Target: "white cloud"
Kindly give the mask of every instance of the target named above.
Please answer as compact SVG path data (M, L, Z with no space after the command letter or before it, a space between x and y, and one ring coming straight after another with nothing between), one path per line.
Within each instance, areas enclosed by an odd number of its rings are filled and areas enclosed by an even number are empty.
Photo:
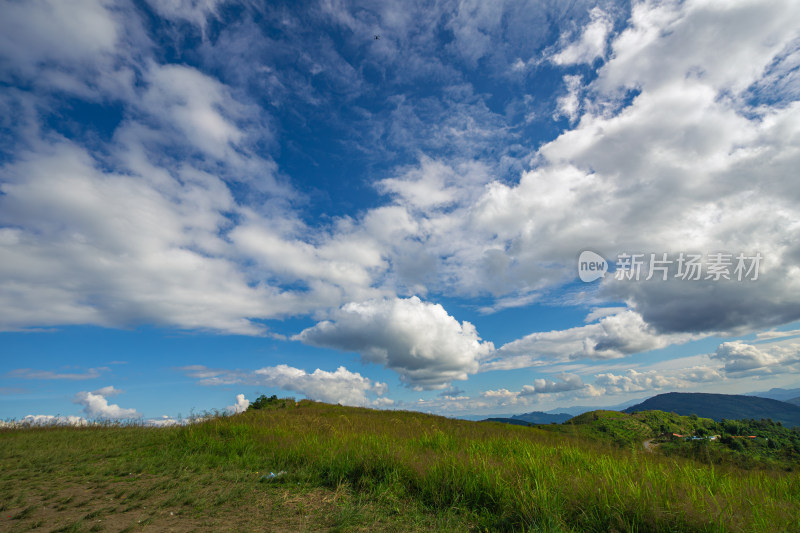
M491 390L483 391L481 395L488 398L496 398L507 399L516 398L519 394L506 389L499 389L495 390Z
M148 85L138 104L153 118L162 122L162 128L174 127L179 135L173 137L188 140L190 144L206 154L219 159L236 158L233 149L244 140L244 134L236 125L236 119L242 119L248 109L234 99L225 85L193 68L179 65L152 65L148 72Z
M639 372L635 370L629 370L623 375L616 375L612 373L597 374L593 386L603 389L606 394L613 395L623 393L647 391L677 386L678 380L674 378L665 376L660 374L656 371Z
M260 386L273 387L302 394L310 399L330 403L358 406L384 406L393 404L390 398L380 398L389 390L385 383L375 381L342 367L337 368L333 373L319 369L311 373L283 364L250 371L217 369L211 369L201 365L192 365L181 369L191 377L198 379L200 384L209 386L241 384ZM243 402L250 403L240 394L237 398L237 405L244 405L238 401L241 395Z
M292 338L308 344L359 353L365 361L381 364L399 373L402 380L410 386L426 389L444 388L453 380L464 380L478 369L479 362L493 351L492 343L480 339L474 326L466 321L460 323L446 312L442 305L425 302L416 297L405 299L399 298L350 303L332 313L331 318L301 332Z
M109 3L102 0L85 0L74 2L66 2L58 0L32 0L24 2L4 2L3 16L0 20L0 59L4 76L10 66L24 69L28 75L41 63L69 63L94 60L97 55L113 52L119 31L117 23L108 7Z
M247 410L250 404L250 400L246 399L244 394L239 394L236 396L236 400L234 404L226 407L226 410L228 413L235 414L241 413Z
M218 6L226 1L224 0L147 0L148 4L163 17L175 20L184 20L196 25L204 32L210 16L218 16Z
M725 89L735 93L745 89L762 75L766 66L797 36L797 25L793 22L800 13L800 7L791 0L764 2L757 0L736 2L642 2L633 6L629 26L612 43L612 59L601 69L598 88L605 90L637 86L650 90L692 74L718 90Z
M718 369L705 366L698 366L670 371L651 370L642 372L631 369L622 374L604 373L596 375L593 385L587 385L587 392L591 395L615 395L628 393L692 387L702 383L711 383L725 379Z
M578 75L565 75L563 79L567 90L567 94L557 99L557 108L553 118L556 120L562 116L567 117L572 123L579 117L580 111L580 95L582 88L582 76Z
M92 392L83 391L76 394L73 402L84 406L82 407L87 417L91 419L124 419L137 418L140 416L134 408L122 408L116 404L109 404L106 396L118 394L122 392L112 386L109 386Z
M387 388L384 383L375 382L357 373L350 372L344 367L339 367L335 372L328 372L317 368L311 375L303 370L285 365L279 365L274 367L267 367L253 371L259 381L265 385L279 387L285 390L296 391L312 399L325 402L359 406L369 405L368 393L379 395L385 394Z
M534 394L547 394L564 392L578 390L585 387L581 377L575 374L562 373L557 376L558 381L551 380L540 378L534 380L534 386L525 385L522 390L521 394L525 395Z
M566 45L557 53L549 59L554 63L560 65L569 65L583 63L591 64L596 58L605 59L608 36L613 26L613 21L601 8L595 7L590 12L590 21L583 29L579 39Z
M4 423L0 422L0 427L5 424L7 427L28 426L48 426L52 425L79 426L86 426L90 424L85 418L76 416L64 416L42 415L27 415L20 420L9 423Z
M800 343L788 341L778 342L757 347L741 341L734 341L721 343L711 357L722 362L726 373L733 377L738 377L789 372L794 372L800 369Z
M57 380L76 380L95 379L100 377L102 372L109 371L108 367L89 368L84 372L60 372L41 370L37 370L26 368L16 369L9 372L6 376L17 379Z
M163 415L161 418L153 419L147 419L142 421L146 426L159 427L169 427L183 425L193 422L188 419L178 419L171 417L167 415Z
M599 360L621 358L632 354L644 352L691 340L694 336L683 334L661 335L645 322L639 314L634 311L615 307L612 314L605 314L598 322L565 330L533 333L504 345L496 351L492 360L482 364L481 371L521 368L532 366L537 366L547 363L588 359ZM588 317L595 318L599 315L593 311Z
M371 34L375 26L392 31L365 52L378 75L385 76L384 64L402 65L403 81L446 79L443 99L393 98L384 116L361 109L371 127L360 143L415 156L420 163L387 171L377 190L391 196L391 203L325 222L324 227L303 223L292 189L280 182L276 165L262 148L274 139L269 117L241 94L245 84L301 94L305 106L323 105L328 97L316 88L330 82L351 96L363 90L361 73L328 46L301 58L296 44L278 51L308 66L310 78L292 69L259 64L257 79L219 67L225 80L248 81L236 89L194 67L158 64L148 50L155 44L136 34L139 19L115 4L88 1L73 4L67 17L62 2L10 2L0 23L0 71L20 77L39 93L3 97L0 109L24 108L26 120L12 132L21 143L0 169L0 329L21 329L45 325L92 324L116 327L143 323L249 334L265 333L259 320L326 311L352 301L297 337L305 342L352 351L397 371L409 385L434 389L483 369L513 368L578 359L619 358L711 333L771 327L800 319L798 190L800 103L786 100L774 105L755 96L795 95L799 10L797 2L642 2L634 4L628 28L613 37L609 14L595 7L575 42L564 42L550 61L565 66L608 59L596 77L566 76L567 94L557 104L561 113L580 124L540 148L525 172L531 149L516 144L519 136L453 68L438 59L442 24L454 32L451 52L468 63L503 70L524 52L500 41L516 32L527 49L552 10L466 2L455 11L422 18L423 6L357 8L329 1L319 8L354 34ZM487 313L540 300L574 278L575 254L588 246L603 252L697 250L761 251L766 265L759 283L621 283L611 279L578 290L574 300L627 302L632 311L590 316L587 325L562 331L538 332L493 351L469 323L459 323L436 304L391 298L396 294L494 296ZM89 148L43 127L52 89L122 106L124 118L109 141ZM202 26L217 11L217 1L177 1L152 4L163 15ZM717 353L734 372L757 372L782 354L729 347ZM256 32L239 41L220 39L218 44L254 49ZM513 146L487 158L503 164L474 162L499 146ZM142 39L136 53L125 50L134 38ZM299 20L287 12L283 22L288 28ZM275 107L291 105L269 93ZM56 373L39 373L39 379L59 379ZM265 37L263 47L281 47ZM318 74L326 83L309 83Z

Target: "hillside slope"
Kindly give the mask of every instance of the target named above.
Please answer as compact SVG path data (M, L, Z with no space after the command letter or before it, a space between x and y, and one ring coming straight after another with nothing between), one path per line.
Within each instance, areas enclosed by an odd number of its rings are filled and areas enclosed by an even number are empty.
M746 471L736 468L712 468L696 461L610 446L584 435L495 423L479 423L402 411L381 411L315 403L306 400L278 402L234 416L215 418L182 427L162 428L135 427L41 428L0 430L0 530L87 531L193 530L350 531L726 531L768 532L793 530L800 521L800 501L796 473L780 470ZM638 433L642 416L603 412L596 416L610 430ZM593 427L594 414L576 420L571 428Z
M657 410L675 413L686 416L693 414L718 421L724 419L734 420L743 419L769 419L780 422L788 426L800 426L800 406L776 400L752 396L699 393L682 393L672 392L655 396L643 402L626 409L622 412L629 413L650 410Z

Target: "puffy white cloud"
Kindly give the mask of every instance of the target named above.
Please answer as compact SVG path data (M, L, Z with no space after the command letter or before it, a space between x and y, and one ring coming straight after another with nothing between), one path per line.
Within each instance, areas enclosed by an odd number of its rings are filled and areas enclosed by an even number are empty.
M138 99L131 103L146 115L146 122L159 124L157 130L140 130L130 124L119 134L127 141L140 134L144 143L158 140L172 142L176 140L197 150L204 155L225 161L234 167L245 171L248 159L235 150L244 148L247 134L267 134L262 129L250 132L242 128L260 113L257 107L245 105L234 98L229 87L194 68L180 65L163 65L151 64L146 74L147 86ZM271 168L270 161L263 161L261 171ZM268 182L270 175L266 174L260 178Z
M464 380L478 369L479 361L493 352L492 342L481 340L474 326L466 321L460 323L440 305L421 301L417 296L405 299L399 298L348 303L332 314L331 318L301 332L292 338L308 344L359 353L365 361L381 364L399 373L402 380L410 386L426 389L444 388L453 380Z
M295 391L315 400L331 403L339 403L346 405L364 406L371 404L366 394L383 395L387 390L386 384L379 382L375 382L357 373L351 372L344 367L339 367L334 373L317 369L310 374L303 370L285 365L261 368L253 372L259 382L268 386L279 387L285 390Z
M76 394L73 402L82 405L85 413L88 418L111 419L124 419L137 418L140 416L134 408L122 408L116 404L109 404L106 396L115 395L122 392L112 386L109 386L92 392L83 391Z
M711 357L724 363L724 372L733 377L738 377L762 374L768 374L781 373L789 371L797 371L800 366L800 343L787 341L773 343L760 346L754 346L741 341L733 341L720 344Z
M7 423L0 423L0 424L4 424L8 427L27 426L46 426L55 425L78 426L86 426L90 424L85 418L76 416L33 415L27 415L18 421Z
M708 383L724 380L723 376L718 369L705 366L698 366L670 371L655 370L641 371L630 369L623 374L603 373L596 375L593 385L586 386L590 395L614 395L627 393L691 387L701 383Z
M221 211L232 207L231 197L220 179L186 174L183 185L170 179L161 188L131 175L102 173L84 150L64 141L43 154L22 154L17 162L0 170L5 179L0 200L0 223L26 228L5 230L0 243L0 252L6 259L0 265L3 280L0 284L0 323L5 329L46 324L94 324L117 326L144 321L190 327L221 329L241 333L257 333L262 329L251 324L244 316L266 316L272 312L265 301L277 291L264 287L252 287L233 262L217 256L219 249L227 246L217 233L227 224Z
M562 373L557 376L558 381L541 378L535 379L533 386L527 385L523 386L522 395L537 394L546 394L564 392L578 390L584 387L584 383L579 375L567 373Z
M604 389L606 394L614 394L655 390L670 386L677 386L678 380L674 378L665 376L655 371L638 372L635 370L629 370L623 375L616 375L612 373L605 373L597 375L594 382L594 386Z
M232 414L236 414L241 413L247 410L250 404L250 400L246 399L244 394L239 394L236 396L236 400L234 404L226 407L226 411Z
M85 0L74 2L65 2L57 0L33 0L26 2L4 2L3 16L0 22L0 62L4 67L0 76L5 76L13 68L21 68L29 75L39 64L92 61L99 55L112 52L117 41L119 30L117 22L110 10L109 2L101 0Z
M390 84L384 64L402 65L402 80L447 80L442 99L394 98L384 117L363 109L364 147L387 143L381 150L415 154L420 164L388 171L377 186L392 202L317 227L303 223L290 201L295 193L276 179L277 165L260 148L273 140L269 118L229 85L193 67L158 64L148 52L153 44L136 32L138 18L116 4L88 1L71 4L69 17L60 2L31 1L6 4L0 27L0 71L21 78L43 94L3 96L1 110L26 109L25 119L11 134L25 141L0 168L0 328L11 329L64 324L119 326L143 323L251 334L265 332L258 320L318 312L352 302L297 338L315 344L353 351L397 371L409 385L432 389L472 374L493 351L467 323L460 324L435 304L381 298L399 294L493 295L497 300L486 312L526 304L573 280L575 254L588 246L601 252L760 251L766 260L758 283L617 282L607 279L574 295L575 301L627 301L633 312L600 317L600 322L559 332L539 332L504 346L485 368L517 368L546 361L619 357L684 341L687 335L770 327L800 319L798 189L794 175L800 164L800 104L795 101L799 6L796 1L642 2L633 5L628 27L613 37L609 10L592 9L574 42L563 41L548 61L565 66L607 59L595 77L565 77L569 94L556 105L579 125L540 147L527 171L532 149L517 144L518 134L439 54L441 26L453 31L452 55L503 72L547 32L537 32L563 8L466 2L423 18L424 5L357 7L327 1L318 11L351 32L351 44L377 26L393 33L368 48L364 71L374 68ZM243 80L273 97L296 93L311 108L327 101L312 78L318 75L350 95L364 91L361 73L324 44L302 58L296 41L284 49L272 39L231 39L238 26L218 38L216 53L231 63L235 50L274 48L308 66L310 74L260 63L246 75L212 61L211 45L198 53L231 83ZM88 147L47 130L39 115L51 104L49 89L121 105L124 117L109 140ZM217 1L153 2L163 16L203 25L217 8ZM722 351L731 369L759 363L763 356ZM501 163L463 162L488 154L502 144ZM417 316L415 332L393 319ZM509 103L509 113L528 108L528 94L522 103ZM137 53L124 51L133 38L143 39ZM287 28L299 20L286 13Z
M178 419L171 417L167 415L163 415L161 418L151 419L146 419L141 422L147 426L158 427L167 427L183 425L187 424L192 422L192 420L186 419Z
M620 358L629 355L665 347L675 343L682 343L694 338L690 335L678 334L661 335L644 321L637 312L622 308L615 308L610 314L593 312L589 317L594 318L602 316L598 322L565 330L533 333L504 345L496 351L492 360L481 364L481 371L519 368L541 365L547 363L586 359L602 360Z
M489 390L481 392L481 396L488 398L496 398L507 399L516 398L519 394L506 389L499 389L495 390Z
M316 369L313 373L283 364L251 371L216 369L211 369L201 365L192 365L181 369L188 375L199 380L200 384L210 386L240 384L273 387L302 394L310 399L331 403L358 406L385 406L393 403L389 398L379 398L389 390L385 383L375 381L342 367L332 372ZM237 397L237 405L250 404L242 395ZM242 396L242 404L238 401Z
M583 29L578 39L563 46L561 50L549 59L554 63L560 65L568 65L582 63L590 64L597 58L605 59L608 36L613 26L613 20L601 8L595 7L590 12L590 21Z
M762 75L766 66L797 36L797 26L792 22L800 13L798 5L790 0L767 2L750 0L739 2L641 2L633 6L628 28L612 41L612 59L601 70L598 87L604 89L639 86L645 89L652 89L687 75L694 75L717 89L726 89L733 92L742 91Z

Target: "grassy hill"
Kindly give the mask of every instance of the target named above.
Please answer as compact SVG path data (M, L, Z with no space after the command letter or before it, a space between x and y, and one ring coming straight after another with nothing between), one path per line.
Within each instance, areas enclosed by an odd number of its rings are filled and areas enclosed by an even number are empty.
M408 412L351 408L304 401L285 402L245 413L175 428L113 427L8 429L0 431L0 506L3 531L25 531L35 528L45 531L322 531L788 531L800 523L800 480L796 472L746 471L733 467L711 467L684 459L613 446L588 435L495 423L479 423ZM641 437L643 419L630 417L636 424L603 412L597 419ZM588 414L569 425L594 431L594 415Z
M721 422L695 416L684 416L661 411L643 411L630 414L614 411L600 411L582 414L561 425L541 425L539 429L583 438L595 442L607 442L631 450L641 450L644 440L650 440L659 454L668 456L690 458L706 464L719 465L734 465L740 468L793 471L800 468L800 428L788 428L777 422L766 420L728 420ZM699 442L674 437L673 434L704 438ZM739 438L753 435L756 439ZM719 438L708 439L711 435Z
M800 426L800 406L781 401L753 396L698 393L682 393L672 392L655 396L624 410L627 414L639 411L657 410L685 415L693 414L718 421L725 419L770 419L774 421L779 421L788 426Z

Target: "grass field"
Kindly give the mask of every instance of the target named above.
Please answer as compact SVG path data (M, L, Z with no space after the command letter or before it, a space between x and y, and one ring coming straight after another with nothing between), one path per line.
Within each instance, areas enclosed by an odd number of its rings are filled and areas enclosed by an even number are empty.
M265 409L176 428L112 427L18 429L0 431L0 531L376 531L743 531L800 531L800 477L796 471L764 470L749 471L703 464L620 447L574 435L495 423L476 423L409 412L360 409L304 401L290 407ZM287 473L267 481L262 477L271 471Z

